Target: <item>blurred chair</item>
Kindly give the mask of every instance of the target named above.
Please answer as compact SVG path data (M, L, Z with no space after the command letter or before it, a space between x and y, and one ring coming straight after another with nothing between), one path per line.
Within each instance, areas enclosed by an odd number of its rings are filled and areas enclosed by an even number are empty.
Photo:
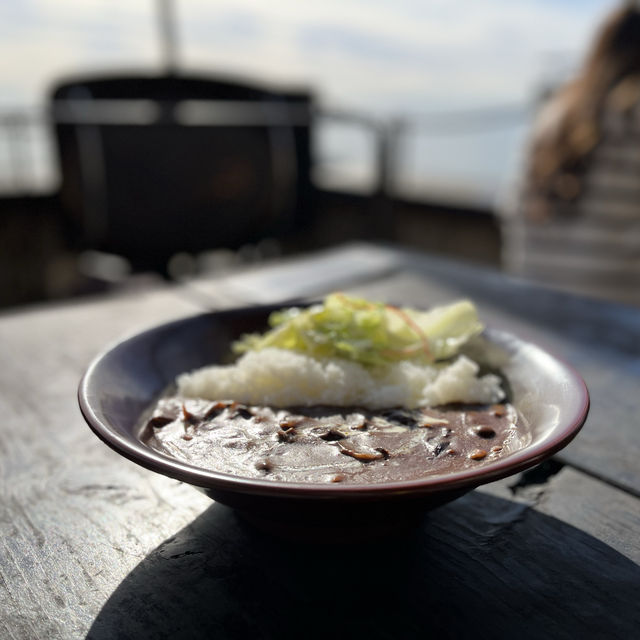
M197 77L165 76L75 78L58 84L51 96L62 178L60 196L76 246L118 254L128 259L134 270L154 270L165 274L169 258L177 252L193 253L222 247L234 249L265 237L280 237L311 225L311 183L310 122L312 99L307 92L278 92L237 82Z

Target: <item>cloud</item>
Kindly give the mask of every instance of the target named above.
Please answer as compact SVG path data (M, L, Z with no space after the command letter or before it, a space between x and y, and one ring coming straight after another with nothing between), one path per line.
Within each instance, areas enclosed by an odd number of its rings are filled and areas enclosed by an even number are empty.
M104 0L11 0L0 5L0 56L5 63L0 74L1 95L4 104L36 103L44 101L47 90L59 76L86 71L134 66L152 68L157 65L157 41L150 4L137 2L110 2Z
M298 0L174 0L182 59L187 68L238 73L275 81L312 84L329 103L397 110L524 98L530 91L543 66L544 52L561 50L576 55L581 52L597 21L612 1L554 2L547 0L458 0L454 3L446 0L306 0L301 4ZM117 66L158 68L160 58L155 1L133 2L121 0L11 0L0 7L0 56L13 62L2 71L0 84L18 99L35 99L52 78L76 65L83 68Z
M579 59L604 12L618 3L610 0L392 0L172 0L178 28L181 69L254 78L259 81L310 86L323 104L385 115L419 114L433 111L528 100L540 80ZM0 94L4 103L40 103L54 80L68 73L126 69L160 71L161 57L156 0L6 0L0 3L0 56L5 62L0 73ZM466 158L468 169L476 171L481 182L511 142L498 145L494 137L488 142L465 147L463 142L431 142L421 175L463 166L461 158Z
M197 0L183 4L184 58L187 66L221 68L249 73L268 80L305 82L317 87L327 103L386 110L411 110L528 99L541 74L549 52L562 50L565 58L577 59L581 55L597 21L611 2L593 0L578 4L570 2L509 2L505 0L459 0L455 3L440 1L325 0L321 2L304 2L304 10L295 0L281 0L265 3L252 0L221 0L214 5ZM206 42L196 37L190 24L206 24L238 10L250 14L260 27L259 36L250 42L230 43L222 49L211 45L212 41L224 35L212 29Z

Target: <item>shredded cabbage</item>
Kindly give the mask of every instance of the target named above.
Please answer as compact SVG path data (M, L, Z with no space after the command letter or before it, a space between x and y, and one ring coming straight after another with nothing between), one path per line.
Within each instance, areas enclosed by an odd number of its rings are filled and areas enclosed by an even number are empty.
M475 307L470 301L464 300L425 311L396 307L334 292L321 303L307 308L292 307L272 313L269 319L270 329L265 334L246 334L232 346L237 353L273 347L301 352L316 358L341 358L367 365L382 365L403 360L426 363L452 358L468 340L482 331Z

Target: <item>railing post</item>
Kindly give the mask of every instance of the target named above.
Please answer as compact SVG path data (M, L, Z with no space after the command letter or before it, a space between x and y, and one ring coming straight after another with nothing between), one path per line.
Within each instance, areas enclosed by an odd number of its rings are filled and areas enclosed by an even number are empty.
M388 121L379 123L377 127L377 166L378 170L377 189L375 194L371 219L372 226L371 230L375 237L391 241L395 240L396 234L395 216L393 209L393 204L395 193L398 162L400 154L401 137L404 133L407 124L405 120L400 118L395 118Z
M163 65L168 75L177 74L178 66L178 48L177 27L174 4L172 0L156 0L158 9L158 17Z
M25 176L29 175L29 171L31 164L29 161L26 140L27 138L26 131L28 124L28 120L18 115L12 115L3 120L3 124L6 129L6 136L8 157L10 176L10 181L15 191L24 191L28 190L27 185L29 181Z

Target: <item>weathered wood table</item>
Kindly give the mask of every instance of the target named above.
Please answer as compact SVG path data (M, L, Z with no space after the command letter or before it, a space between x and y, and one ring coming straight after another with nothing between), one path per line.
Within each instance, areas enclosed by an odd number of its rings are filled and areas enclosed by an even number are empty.
M0 638L358 638L640 638L640 310L605 304L524 285L493 272L391 248L359 245L178 287L162 287L61 306L48 306L0 316L0 407L0 452L2 499L0 510ZM545 346L580 370L592 393L592 411L580 435L556 458L527 473L485 486L427 515L415 532L381 540L339 539L324 544L276 539L257 531L189 486L139 468L107 448L88 430L76 406L76 385L88 362L108 342L149 325L202 310L312 296L337 288L397 303L429 305L465 296L475 299L484 320Z

